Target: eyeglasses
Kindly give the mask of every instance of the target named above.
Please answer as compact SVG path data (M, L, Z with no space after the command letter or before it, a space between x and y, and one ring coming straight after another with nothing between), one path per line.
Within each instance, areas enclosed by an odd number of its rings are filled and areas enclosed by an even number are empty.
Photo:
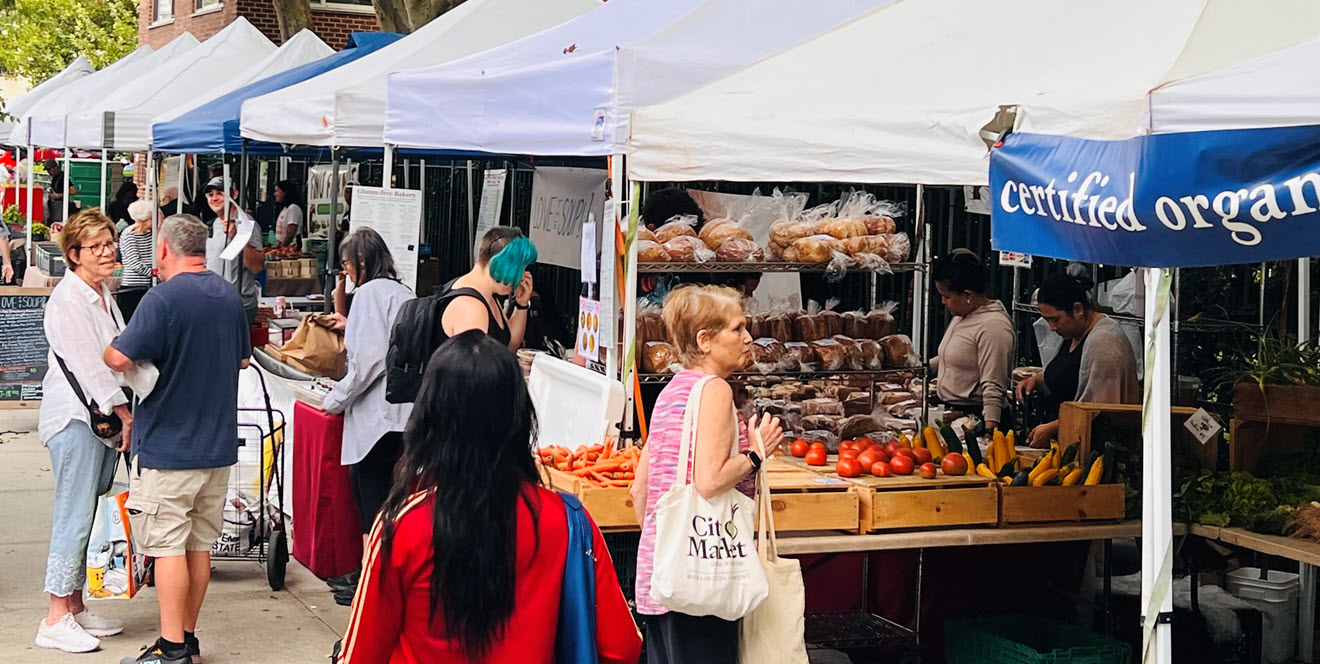
M106 241L104 242L92 245L79 246L78 249L91 251L95 254L104 254L112 252L116 250L116 243L113 241Z

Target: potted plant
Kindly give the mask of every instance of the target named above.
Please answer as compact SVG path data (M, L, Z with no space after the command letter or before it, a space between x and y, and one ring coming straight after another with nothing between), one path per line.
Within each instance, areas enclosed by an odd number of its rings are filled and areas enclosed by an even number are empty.
M1266 334L1261 336L1256 353L1245 358L1234 386L1234 418L1240 420L1255 420L1287 424L1320 425L1320 348L1314 342L1299 344L1289 338L1277 339Z

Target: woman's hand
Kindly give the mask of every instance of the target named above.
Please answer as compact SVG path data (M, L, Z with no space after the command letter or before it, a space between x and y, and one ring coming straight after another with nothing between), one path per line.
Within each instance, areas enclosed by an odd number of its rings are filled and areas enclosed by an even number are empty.
M345 316L335 311L334 313L330 314L331 322L331 330L344 331L346 328L346 324L347 320Z
M783 429L779 418L766 414L754 415L748 426L758 432L759 436L758 454L764 461L777 453L782 442ZM757 437L753 437L754 446L758 444Z
M524 307L528 306L533 290L533 280L530 272L525 271L521 281L515 289L513 296L518 305Z
M1019 382L1015 389L1016 397L1018 402L1024 402L1029 394L1033 393L1038 388L1040 383L1043 379L1043 374L1036 374Z
M112 409L119 417L122 423L122 435L120 441L116 444L115 449L118 452L124 452L129 450L131 446L131 431L133 422L133 418L126 405L118 405Z
M1051 441L1058 440L1059 424L1057 420L1052 422L1039 425L1032 430L1028 435L1028 442L1030 447L1038 449L1049 448Z

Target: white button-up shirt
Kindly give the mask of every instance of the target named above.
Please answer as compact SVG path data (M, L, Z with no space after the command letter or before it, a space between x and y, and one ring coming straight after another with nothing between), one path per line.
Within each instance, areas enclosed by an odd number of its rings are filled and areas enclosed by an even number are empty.
M347 353L347 370L345 376L324 399L323 408L329 413L344 413L345 419L341 456L341 465L356 464L368 454L380 438L388 432L404 432L413 404L391 404L386 399L386 357L393 323L402 305L415 297L412 291L397 281L379 278L357 287L345 332L345 345Z
M102 353L124 327L122 316L104 282L99 294L71 270L55 287L46 304L43 326L49 345L48 368L43 381L43 394L39 414L39 435L44 445L72 421L91 423L87 405L79 400L55 358L58 353L78 382L86 398L95 402L102 413L109 413L114 406L128 403L121 387L130 387L139 398L144 398L154 387L159 372L149 362L140 363L125 376L106 367Z

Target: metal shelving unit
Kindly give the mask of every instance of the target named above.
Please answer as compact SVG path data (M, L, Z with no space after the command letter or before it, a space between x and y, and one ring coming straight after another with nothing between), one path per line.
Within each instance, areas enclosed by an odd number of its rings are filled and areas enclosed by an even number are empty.
M726 273L759 272L764 273L809 272L822 273L832 271L827 264L777 262L717 262L695 263L673 262L638 262L638 273ZM906 262L904 263L891 263L879 268L870 268L855 266L847 268L847 272L883 274L924 271L926 267L920 263Z
M815 380L837 378L863 378L880 377L892 375L920 375L925 372L920 366L909 368L890 368L873 371L865 370L818 371L796 372L763 372L753 371L734 373L732 378L736 380L776 379ZM639 380L645 384L661 384L668 383L673 378L673 374L663 373L639 373Z
M914 632L878 615L864 611L849 612L831 612L809 613L805 616L805 640L809 647L815 649L832 649L844 651L866 649L908 649L916 646L916 636Z

